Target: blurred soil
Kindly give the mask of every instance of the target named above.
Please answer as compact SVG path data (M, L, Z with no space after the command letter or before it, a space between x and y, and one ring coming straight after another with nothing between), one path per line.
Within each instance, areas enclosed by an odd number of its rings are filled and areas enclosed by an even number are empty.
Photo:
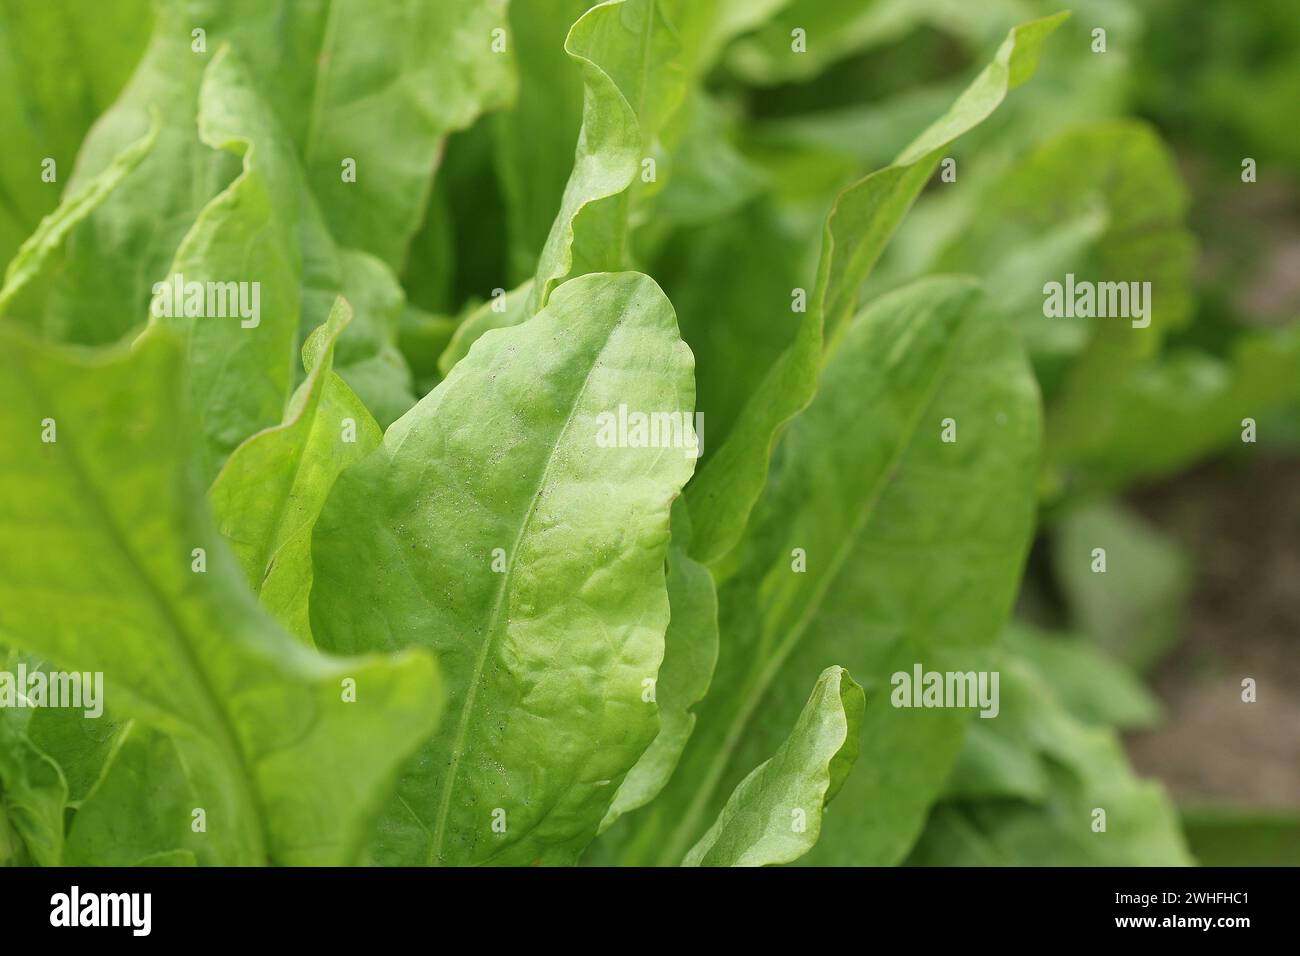
M1202 157L1181 153L1179 159L1180 171L1198 199L1192 211L1192 224L1201 244L1197 279L1200 290L1220 288L1228 290L1232 314L1245 325L1277 325L1287 323L1300 313L1300 189L1291 178L1268 175L1256 183L1240 183L1234 170L1228 174Z
M1197 573L1183 626L1183 640L1147 677L1167 709L1166 720L1155 730L1130 735L1127 742L1132 760L1141 774L1161 778L1180 803L1243 804L1283 808L1300 806L1300 461L1262 458L1251 462L1219 461L1134 495L1134 502L1145 515L1184 546L1193 559ZM1248 676L1257 681L1257 703L1243 703L1241 681Z

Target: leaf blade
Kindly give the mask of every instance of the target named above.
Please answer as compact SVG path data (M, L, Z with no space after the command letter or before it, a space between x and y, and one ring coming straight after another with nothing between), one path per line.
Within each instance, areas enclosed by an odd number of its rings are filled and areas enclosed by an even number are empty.
M652 280L634 273L585 275L558 288L546 309L524 324L486 333L434 391L390 428L379 451L341 476L319 520L313 544L312 629L319 643L330 648L426 646L437 648L447 676L451 717L408 769L384 821L377 850L381 860L411 863L572 862L594 834L619 781L654 735L654 707L642 699L643 682L658 671L669 610L663 577L670 502L690 474L692 462L680 449L598 447L597 416L622 404L632 409L687 410L693 405L692 365L669 304ZM494 809L501 809L504 832L492 829Z
M686 855L683 866L760 866L793 863L815 845L820 834L823 809L837 794L857 757L859 732L866 703L864 693L843 668L831 667L822 673L788 738L771 758L756 768L737 786L711 828Z

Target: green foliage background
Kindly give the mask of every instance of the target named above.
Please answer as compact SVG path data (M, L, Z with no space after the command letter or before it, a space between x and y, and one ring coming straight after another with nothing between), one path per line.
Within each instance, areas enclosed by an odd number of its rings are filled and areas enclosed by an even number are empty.
M1141 677L1175 644L1192 572L1186 555L1133 513L1121 495L1220 456L1294 455L1300 427L1300 300L1285 291L1262 297L1273 236L1238 220L1221 223L1222 200L1250 189L1294 200L1300 179L1291 109L1300 86L1300 28L1286 0L1247 5L1079 0L1068 17L1044 0L331 0L110 0L88 17L80 0L0 1L0 433L0 669L103 671L109 712L0 708L0 862L17 865L469 864L740 865L1145 865L1294 861L1296 814L1198 808L1183 820L1160 784L1133 772L1119 734L1163 720ZM1043 318L1042 286L1069 271L1081 279L1152 282L1152 324ZM926 669L1000 673L1000 714L890 707L891 674ZM703 453L594 446L600 414L619 407L704 412ZM260 283L261 323L155 314L152 287L172 278ZM1112 570L1091 574L1087 555L1104 540ZM1239 441L1245 417L1258 421L1259 444Z

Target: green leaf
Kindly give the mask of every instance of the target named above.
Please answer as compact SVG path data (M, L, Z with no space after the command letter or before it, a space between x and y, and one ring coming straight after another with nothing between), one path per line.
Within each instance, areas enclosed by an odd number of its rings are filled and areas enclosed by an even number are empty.
M34 4L19 0L0 2L0 128L5 131L5 162L0 168L0 263L8 262L39 221L56 207L63 192L62 184L71 176L78 147L93 122L117 96L144 49L152 17L148 0L127 0L99 7L91 17L77 0L63 0ZM45 182L43 162L53 160L55 181Z
M223 283L257 296L226 307L231 316L156 315L154 320L180 329L189 341L193 385L209 448L209 468L214 475L233 449L246 438L281 421L295 378L295 355L302 325L323 322L339 293L347 296L358 317L338 343L335 364L339 373L367 403L381 424L394 420L413 403L411 376L396 344L404 303L401 290L388 266L362 251L338 248L326 230L285 133L255 88L252 76L227 49L215 56L202 85L200 122L206 143L244 155L244 172L203 210L182 244L164 284L174 289L181 276L185 283ZM189 302L173 293L172 313Z
M170 269L156 288L151 311L153 322L178 331L186 342L193 407L199 411L207 471L213 476L235 447L251 435L280 421L293 385L293 358L299 327L299 279L302 269L296 229L303 193L300 171L274 116L259 95L252 77L226 47L213 58L202 83L199 124L205 144L242 156L243 172L204 208L182 242ZM204 293L215 288L223 293L221 300Z
M814 78L835 62L857 52L894 41L929 20L949 30L958 26L969 5L931 0L791 0L784 0L775 16L755 32L733 43L724 61L730 70L749 84L764 85L805 82ZM797 52L793 49L795 28L804 31L804 48ZM1006 0L986 0L979 8L1011 6ZM1016 4L1014 12L1023 17L1027 4Z
M869 693L888 693L890 675L922 663L927 670L984 671L1015 591L1033 522L1032 502L1040 428L1037 390L1017 340L969 279L924 280L881 299L856 318L828 360L816 400L791 424L743 554L719 591L722 646L712 688L700 708L698 725L672 781L647 812L644 825L657 863L677 863L745 770L775 751L774 728L793 725L802 693L830 660L844 660ZM848 796L826 823L835 833L813 852L817 861L881 865L895 862L904 854L956 756L970 710L919 710L879 707L865 716L862 761L847 783ZM945 417L957 421L957 442L940 441Z
M1201 866L1300 866L1300 816L1293 811L1223 807L1197 807L1182 810L1182 823L1192 855Z
M63 863L70 866L117 866L221 864L220 857L214 858L204 833L194 831L194 808L205 808L205 793L188 779L183 750L167 735L128 722L99 778L78 809L69 830Z
M1073 717L1085 723L1113 727L1123 730L1150 727L1162 717L1160 703L1129 670L1103 653L1095 643L1073 636L1042 633L1022 625L1013 625L1008 632L1008 646L1015 654L1034 666L1050 684L1057 698Z
M0 800L0 866L12 866L25 865L27 861L25 848L9 817L2 800Z
M1159 704L1126 669L1104 657L1093 644L1068 636L1043 634L1015 623L1008 628L1007 641L1013 670L1031 668L1051 690L1051 702L1045 703L1032 683L1012 678L1001 689L1001 705L997 720L975 720L969 729L964 746L945 789L946 801L1016 798L1040 805L1057 798L1060 784L1040 751L1042 708L1070 727L1127 728L1149 726L1159 717Z
M242 57L269 49L272 56L286 58L287 35L272 40L264 19L271 7L260 0L239 0L215 6L202 0L165 0L155 3L154 33L143 57L119 99L100 117L83 142L69 191L104 171L129 144L138 141L149 127L154 110L163 117L158 142L140 166L74 233L68 245L67 263L52 293L49 318L61 331L60 339L81 344L114 343L146 320L152 285L167 272L178 246L205 205L239 173L239 161L224 151L215 153L199 139L197 128L199 91L205 70L222 40L237 46ZM210 43L205 53L193 52L191 31L202 22ZM287 9L286 34L305 28Z
M70 233L103 202L138 165L156 143L159 129L159 117L155 112L146 136L128 146L102 173L76 186L56 209L43 219L9 263L0 293L0 315L13 315L38 326L46 324L45 332L52 337L63 337L65 330L49 327L48 316L44 315L44 299L48 295L50 279Z
M9 545L0 552L0 634L64 669L104 673L109 707L171 735L206 802L210 859L227 864L342 864L352 859L399 763L432 731L440 690L432 662L425 655L331 659L315 654L279 630L257 605L207 513L187 403L181 348L165 331L157 329L139 339L134 349L90 356L40 345L7 331L0 332L0 529ZM355 680L356 702L345 702L344 679ZM52 427L56 441L41 442Z
M1112 501L1101 501L1074 509L1062 517L1052 541L1053 565L1076 628L1117 660L1136 670L1145 670L1157 661L1178 639L1183 605L1191 583L1191 567L1179 547L1146 521Z
M1128 364L1157 352L1163 338L1187 322L1192 306L1191 279L1197 246L1185 223L1188 199L1173 157L1149 126L1125 119L1070 128L1037 146L982 192L950 246L937 258L937 268L969 270L989 277L989 286L1025 316L1020 324L1048 396L1049 416L1061 419L1061 428L1071 428L1070 419L1089 420ZM1150 281L1148 327L1135 328L1125 319L1044 317L1042 305L1046 283L1065 282L1067 272L1080 281ZM1083 403L1078 408L1052 408L1054 398L1058 404Z
M572 26L564 45L565 54L580 68L583 81L583 110L571 172L538 258L525 316L544 306L556 285L575 275L628 267L632 231L650 223L660 230L699 211L687 208L693 197L705 196L710 203L736 205L756 188L755 175L718 133L719 122L697 95L683 111L693 84L707 66L712 44L735 21L745 20L715 0L607 0L588 9ZM514 207L521 207L524 176L545 177L554 166L556 128L531 136L538 117L525 112L523 104L518 112L498 121L504 148L502 179ZM561 77L554 91L539 90L527 96L553 105L542 114L565 130L572 94ZM686 167L687 181L670 195L662 213L655 201L679 163ZM738 177L715 195L711 188L726 178L699 172L700 158L711 168L721 160ZM533 73L558 70L537 48L530 52ZM529 41L535 47L548 42L540 32ZM541 197L551 196L551 187L542 186ZM515 270L521 254L515 249Z
M723 215L756 193L762 178L731 142L730 130L721 114L701 88L720 45L736 31L766 16L770 0L740 11L732 0L632 0L622 9L622 31L612 29L612 19L606 18L591 47L592 55L614 82L634 112L640 141L637 154L638 172L627 188L608 200L595 202L579 215L574 234L574 266L570 275L602 268L610 255L639 261L662 242L665 233L678 225ZM637 240L630 253L629 241Z
M320 202L332 235L343 245L367 251L397 270L405 259L407 243L418 227L445 138L450 131L468 127L482 112L503 106L513 98L515 78L509 35L503 52L493 51L493 30L507 30L506 0L459 0L379 5L363 0L333 0L319 25L319 49L304 51L313 57L310 94L295 103L306 121L300 142L307 179ZM346 181L341 164L347 159L355 160L355 181Z
M908 862L915 865L1120 866L1171 866L1191 864L1175 812L1160 785L1135 778L1117 736L1111 730L1078 722L1060 705L1047 681L1027 662L1011 654L1001 665L1002 708L997 719L981 722L980 733L1001 736L1005 748L1017 751L1037 762L1048 780L1044 793L1033 795L1009 793L993 794L991 799L957 799L937 806ZM954 786L955 793L970 792L968 787ZM1104 830L1097 810L1105 811Z
M307 602L312 583L311 536L315 521L338 474L377 448L383 433L353 392L332 370L333 353L340 334L352 317L347 301L339 299L326 325L318 329L304 346L303 358L308 377L293 396L285 423L254 435L235 450L208 492L220 532L228 539L250 586L265 607L286 630L311 644Z
M829 667L822 673L788 738L769 760L755 768L735 789L712 826L686 856L684 866L766 866L793 862L808 852L820 836L823 811L842 786L857 757L865 703L863 692L842 667Z
M766 372L789 346L799 327L799 315L787 312L791 289L799 285L805 250L804 237L770 201L758 201L719 221L679 232L670 237L654 261L654 273L675 305L683 335L697 359L697 406L705 415L704 462L725 442L742 410L763 382Z
M457 327L450 341L438 359L438 370L444 378L458 362L465 357L474 343L486 332L492 329L515 326L529 317L527 310L531 297L532 279L519 287L485 302L469 313Z
M701 221L702 217L734 208L757 191L762 179L729 141L722 115L700 88L721 46L734 34L764 19L781 0L763 0L742 5L733 0L629 0L622 9L620 29L615 29L612 16L604 16L596 27L596 10L587 14L593 28L585 41L576 24L569 43L584 44L632 109L639 139L635 160L640 174L613 199L583 210L573 238L575 271L592 271L609 255L627 256L625 245L632 231L648 226L656 236L676 223ZM652 249L659 241L653 235L645 244ZM650 160L654 162L654 176L648 175Z
M895 163L860 180L839 195L826 222L816 284L793 342L774 363L728 437L691 486L687 497L697 524L692 555L710 566L721 560L739 542L753 506L764 488L771 451L781 427L809 403L816 391L824 339L831 340L853 310L857 292L894 231L937 166L948 143L989 117L1009 92L1029 79L1036 68L1044 39L1064 20L1065 13L1014 27L991 62L945 114L904 149Z
M687 556L691 522L683 498L674 503L672 515L672 539L667 560L667 587L672 615L664 638L664 658L655 684L660 723L658 735L627 774L600 826L603 832L619 817L650 802L660 792L673 773L696 723L693 707L704 698L712 678L719 647L717 600L713 579L707 568Z
M519 78L517 99L513 109L500 112L491 119L496 147L493 158L508 210L510 276L512 284L533 275L574 165L574 148L583 120L584 88L583 75L564 48L570 26L593 5L591 0L520 0L509 5L510 26Z
M790 4L792 0L674 0L677 11L676 17L682 32L693 39L689 44L696 72L701 72L713 65L725 45L737 36L759 27Z
M1139 338L1158 340L1187 323L1192 305L1191 285L1197 246L1185 223L1189 198L1172 153L1152 127L1138 121L1124 120L1090 124L1069 129L1037 147L994 186L978 209L983 238L1003 240L1007 245L1040 243L1053 228L1084 213L1104 212L1105 227L1088 259L1100 278L1142 278L1152 282L1151 332ZM1036 295L1041 293L1040 275L1022 277ZM1134 354L1151 354L1155 343L1127 347ZM1111 327L1095 330L1092 337L1103 339ZM997 221L1007 223L999 235ZM987 262L987 249L979 254Z
M64 842L63 817L68 800L67 784L57 764L34 744L21 726L17 712L0 709L0 807L33 863L42 866L56 866L61 862Z
M405 360L411 371L416 392L421 395L428 393L442 376L437 363L439 359L450 343L458 327L457 320L453 317L433 314L407 303L400 317L398 345Z
M1130 412L1125 385L1132 377L1146 375L1164 340L1188 321L1193 304L1191 289L1197 244L1184 223L1188 201L1173 158L1154 132L1143 124L1127 120L1091 124L1067 130L1047 141L1009 169L970 209L969 221L937 263L940 268L971 269L989 276L990 286L1025 316L1021 326L1047 397L1051 491L1086 489L1072 471L1073 462L1123 428ZM1044 317L1042 305L1047 283L1064 283L1068 273L1081 282L1150 282L1143 328L1125 319Z
M583 119L572 170L541 254L525 314L530 316L546 305L553 289L574 272L622 268L625 263L626 209L615 201L631 185L641 158L642 129L635 109L614 76L636 75L636 64L648 67L658 24L658 0L607 0L588 11L574 23L565 42L565 52L581 68L584 85Z
M439 651L451 705L442 729L409 767L382 824L375 857L380 863L571 863L595 834L621 780L656 734L655 708L641 696L659 669L669 611L663 568L668 541L670 504L691 473L692 461L682 449L598 446L601 413L627 409L688 414L694 406L693 366L667 299L647 276L624 273L583 276L558 288L546 309L524 324L486 333L440 385L387 431L379 451L341 475L317 523L313 544L312 630L319 645L336 650L425 646Z
M663 134L671 143L671 152L661 159L656 175L665 181L663 187L638 217L638 229L634 234L634 250L639 260L649 258L673 230L713 222L725 223L747 203L756 198L768 184L763 172L741 153L736 143L735 123L725 114L721 106L699 90L692 90Z
M78 807L101 774L121 734L122 725L109 715L94 719L86 719L82 710L45 707L31 711L25 727L25 734L30 742L58 765L67 785L67 802L70 807Z
M406 305L402 288L391 270L378 259L359 250L337 249L325 274L305 277L303 323L324 323L338 296L346 298L354 311L354 319L342 333L335 351L335 371L354 391L381 427L386 427L407 411L416 401L413 376L398 345ZM323 243L331 241L322 228L320 236Z
M491 52L493 27L506 24L501 0L448 0L401 4L379 10L365 0L305 4L290 0L159 0L154 38L124 93L88 135L77 163L77 180L95 175L146 129L148 110L158 108L165 120L159 144L139 172L79 230L58 306L67 327L78 331L77 342L115 342L143 316L152 283L163 275L195 217L239 170L229 156L213 155L195 133L202 74L222 45L228 45L245 67L288 139L288 150L302 166L305 181L320 194L327 223L339 240L397 266L419 221L428 192L446 132L469 124L480 111L504 104L512 93L511 55ZM343 160L357 160L356 182L343 182ZM205 30L202 50L191 31ZM311 327L324 320L331 297Z
M1227 355L1221 358L1196 349L1181 349L1118 371L1114 378L1093 377L1091 414L1084 416L1084 404L1071 402L1069 418L1057 416L1047 451L1063 493L1077 496L1117 489L1131 483L1167 477L1222 449L1241 445L1248 418L1261 427L1269 415L1300 402L1300 322L1283 328L1245 332L1232 342Z
M976 720L969 726L964 744L953 765L952 771L943 791L943 798L953 801L988 798L999 799L1013 798L1030 801L1043 801L1053 787L1049 772L1035 751L1001 725L990 726L988 722ZM1014 695L1014 688L1000 689L1001 700ZM1015 723L1017 716L1008 717L1000 710L998 717L1006 723ZM1032 714L1020 713L1018 720L1033 720Z

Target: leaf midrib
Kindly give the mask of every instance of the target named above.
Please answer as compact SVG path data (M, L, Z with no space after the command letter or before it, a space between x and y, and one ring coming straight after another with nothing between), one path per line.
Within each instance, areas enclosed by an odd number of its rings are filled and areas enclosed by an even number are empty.
M451 759L443 779L436 817L433 823L433 835L427 860L428 865L437 865L445 836L452 794L463 756L479 688L483 674L500 629L500 616L514 575L521 544L528 532L543 490L547 485L556 454L571 426L594 375L626 312L622 312L619 320L612 326L586 372L563 424L558 431L529 500L529 504L507 556L506 570L501 579L480 650L476 659L451 746Z

